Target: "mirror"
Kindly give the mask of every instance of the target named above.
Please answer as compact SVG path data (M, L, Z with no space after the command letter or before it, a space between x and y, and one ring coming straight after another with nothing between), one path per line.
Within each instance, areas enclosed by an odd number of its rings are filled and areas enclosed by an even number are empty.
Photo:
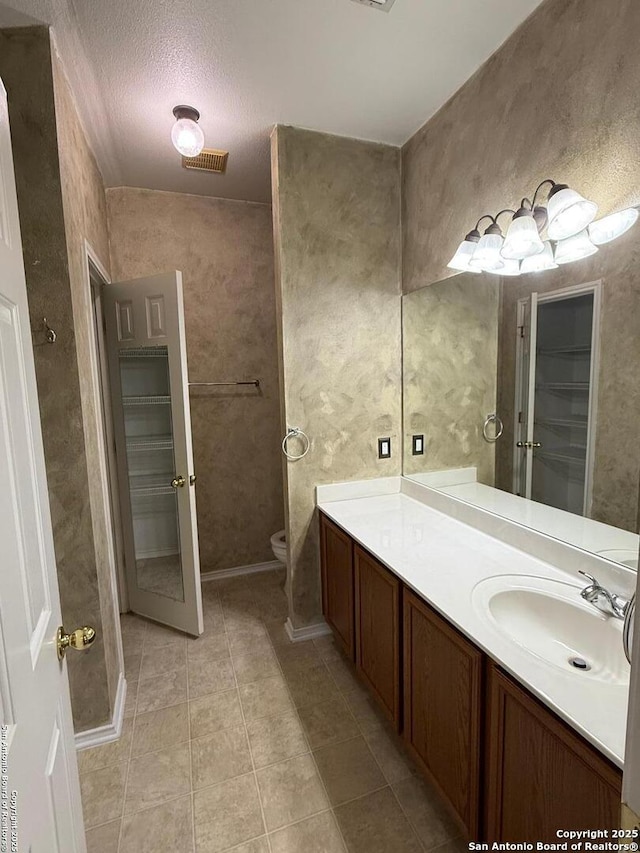
M640 254L634 229L613 245L603 246L596 256L563 268L516 277L502 277L485 273L461 273L403 296L403 392L404 425L403 474L463 500L629 567L638 567L640 505Z

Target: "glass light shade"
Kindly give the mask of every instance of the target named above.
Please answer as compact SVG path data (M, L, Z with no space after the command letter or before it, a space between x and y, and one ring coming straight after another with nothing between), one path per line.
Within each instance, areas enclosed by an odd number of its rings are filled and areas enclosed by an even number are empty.
M454 256L447 266L452 269L461 271L480 272L479 269L470 268L469 263L478 246L478 241L473 241L465 239L459 246Z
M189 118L179 118L173 126L171 133L171 139L174 146L179 153L186 157L194 157L201 153L204 146L204 134L197 122Z
M568 186L557 191L550 196L547 207L548 219L547 232L550 239L561 240L576 235L587 227L595 218L598 208L595 203L587 200Z
M585 229L577 234L558 242L555 251L555 260L557 264L567 264L587 257L597 252L598 248L593 244L589 238L588 231Z
M505 262L500 253L504 240L500 234L489 234L485 233L481 238L469 263L469 268L472 270L497 271L503 268Z
M521 265L521 271L523 274L535 272L540 272L557 268L558 264L555 261L552 247L550 241L544 241L542 252L524 259Z
M542 251L543 245L535 220L531 214L521 214L514 217L507 232L501 252L503 259L520 260L536 254Z
M605 217L590 224L588 230L591 241L597 246L605 244L615 239L623 234L631 228L635 223L640 215L638 209L634 208L630 208L615 213Z
M521 261L514 259L504 259L504 265L501 269L497 270L497 273L502 276L515 277L521 275Z

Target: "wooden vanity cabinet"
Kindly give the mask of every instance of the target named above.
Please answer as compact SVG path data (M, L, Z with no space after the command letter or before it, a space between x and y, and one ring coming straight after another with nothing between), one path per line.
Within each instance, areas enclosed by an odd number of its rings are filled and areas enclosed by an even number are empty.
M438 787L466 829L470 838L479 839L480 821L479 800L481 761L483 654L444 619L412 592L405 588L403 612L404 642L404 738L410 752L427 777Z
M355 616L356 638L356 668L359 676L368 686L384 712L390 719L397 731L401 731L401 667L400 652L401 584L397 577L356 544L355 549Z
M489 669L489 708L487 750L486 840L492 842L557 841L557 829L611 829L619 826L622 774L595 749L491 662Z
M355 662L354 584L354 547L352 539L322 514L320 519L321 570L323 614L327 622L333 630L335 638L348 658Z

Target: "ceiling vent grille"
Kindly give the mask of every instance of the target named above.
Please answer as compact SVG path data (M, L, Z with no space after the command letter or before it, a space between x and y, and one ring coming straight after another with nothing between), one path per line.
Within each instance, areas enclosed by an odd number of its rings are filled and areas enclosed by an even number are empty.
M352 0L354 2L371 7L377 9L381 11L388 12L394 4L395 0Z
M226 169L229 152L220 150L210 149L203 149L201 153L194 157L182 157L183 168L218 173L224 173Z

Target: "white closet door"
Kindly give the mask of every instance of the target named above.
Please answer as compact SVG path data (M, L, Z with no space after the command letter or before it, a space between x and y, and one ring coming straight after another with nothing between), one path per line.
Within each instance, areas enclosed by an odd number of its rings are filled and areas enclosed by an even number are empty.
M130 606L134 612L194 635L202 634L203 626L189 401L181 272L176 272L110 285L104 288L107 345L110 369L119 482L123 513L126 569Z
M537 353L538 315L538 293L534 292L531 296L529 318L530 322L529 335L528 389L527 394L526 422L525 459L525 485L524 496L530 500L532 496L532 483L533 479L535 414Z

